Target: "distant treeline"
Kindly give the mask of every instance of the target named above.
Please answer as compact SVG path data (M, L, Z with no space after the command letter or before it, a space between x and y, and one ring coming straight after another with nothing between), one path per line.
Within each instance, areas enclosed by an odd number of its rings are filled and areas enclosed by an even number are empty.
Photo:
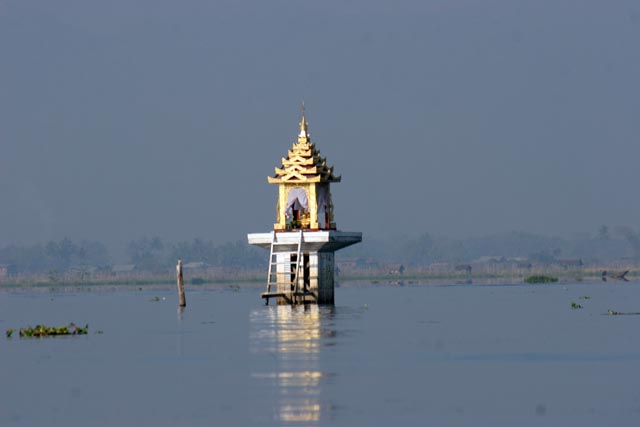
M173 269L179 256L186 262L198 262L210 267L235 267L252 268L266 265L265 251L251 246L241 241L217 244L211 241L196 239L190 242L169 243L158 237L151 238L146 237L128 242L126 250L128 259L127 264L134 266L135 270L156 273L162 273ZM64 272L70 270L110 271L115 267L106 246L102 243L93 241L83 241L76 243L66 238L60 241L51 241L45 244L37 244L25 246L11 245L0 249L0 266L5 266L10 274Z
M460 263L469 262L484 257L522 258L537 263L552 263L561 259L580 259L586 262L606 263L614 260L627 259L640 260L640 234L629 227L623 226L614 227L611 231L608 226L602 226L594 233L577 234L571 237L551 237L525 232L513 232L480 237L460 238L439 237L428 233L419 233L413 236L406 236L393 239L378 239L374 237L365 236L362 243L345 249L337 255L342 259L362 259L390 263L401 263L407 266L421 266L439 262Z
M4 265L10 273L36 273L56 271L65 271L73 267L84 266L108 267L111 263L111 259L105 245L99 242L89 241L83 241L76 243L66 238L60 241L51 241L45 244L38 244L27 246L11 245L0 249L0 265Z
M234 267L251 268L260 267L266 264L268 256L263 249L257 248L249 245L243 241L229 242L217 244L212 241L205 241L197 238L189 242L168 243L159 238L143 238L129 242L127 249L127 254L131 263L139 269L147 271L164 271L169 265L172 270L178 258L182 258L185 263L194 262L199 262L211 267Z
M522 232L515 232L470 238L457 238L439 237L425 232L392 239L381 239L366 235L362 243L338 252L338 261L357 260L362 264L373 263L383 264L398 263L407 267L424 266L439 262L464 263L486 257L522 258L538 264L550 263L562 259L579 259L585 262L603 263L623 259L640 260L640 234L629 227L616 227L611 230L606 226L602 226L594 233L562 238L545 236ZM220 243L198 239L180 242L168 242L158 237L146 237L128 242L126 247L127 263L138 271L161 273L171 271L179 257L186 263L199 263L204 268L215 268L219 267L261 271L267 267L268 251L247 245L246 241L226 242ZM100 242L90 241L74 242L66 238L59 241L24 246L12 245L0 249L0 267L16 274L62 272L71 270L100 271L113 271L115 267L107 247Z

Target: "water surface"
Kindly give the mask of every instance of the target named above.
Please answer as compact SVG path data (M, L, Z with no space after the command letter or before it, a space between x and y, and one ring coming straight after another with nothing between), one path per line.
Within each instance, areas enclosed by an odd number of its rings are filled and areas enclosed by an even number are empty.
M576 284L416 286L359 285L336 288L336 306L264 306L255 287L216 289L188 289L186 311L179 313L174 289L105 291L0 293L0 330L41 323L59 325L71 322L90 324L90 335L38 339L0 338L0 425L7 426L259 425L270 426L472 425L591 425L618 422L629 424L640 420L640 395L636 378L640 369L639 316L606 316L608 308L621 312L640 312L640 287L633 283L580 283ZM585 307L571 310L571 301Z

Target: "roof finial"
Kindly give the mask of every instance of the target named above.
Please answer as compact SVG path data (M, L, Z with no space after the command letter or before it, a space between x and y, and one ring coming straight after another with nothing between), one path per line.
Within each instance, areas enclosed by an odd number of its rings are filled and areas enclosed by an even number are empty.
M301 108L302 118L300 124L300 132L299 137L303 137L306 138L308 137L307 130L308 132L308 127L305 116L305 108L304 101L303 99Z

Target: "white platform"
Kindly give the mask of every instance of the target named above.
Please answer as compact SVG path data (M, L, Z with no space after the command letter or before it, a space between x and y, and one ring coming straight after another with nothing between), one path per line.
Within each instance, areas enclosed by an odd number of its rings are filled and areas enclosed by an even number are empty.
M325 230L321 231L303 231L302 253L323 252L334 252L338 250L362 241L362 232L349 232L333 230ZM273 231L267 233L251 233L247 235L249 244L259 246L268 250L271 248ZM284 231L275 233L277 243L291 243L294 252L297 248L300 231Z

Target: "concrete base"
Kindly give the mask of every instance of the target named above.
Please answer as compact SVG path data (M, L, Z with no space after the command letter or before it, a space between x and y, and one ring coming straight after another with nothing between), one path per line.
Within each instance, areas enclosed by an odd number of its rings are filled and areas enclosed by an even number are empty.
M344 247L361 242L363 233L354 232L331 231L304 231L301 249L302 257L301 264L303 268L298 278L299 295L294 295L291 289L283 289L289 285L270 290L280 294L277 298L279 304L313 303L320 304L334 304L335 266L335 259L334 252ZM275 241L281 244L291 242L291 246L287 245L278 246L280 253L276 253L278 283L291 282L291 262L297 250L299 235L299 231L291 232L275 232ZM270 250L273 237L273 233L254 233L248 235L249 244L255 245Z
M358 243L362 241L362 232L349 232L333 230L323 230L321 231L303 231L303 241L302 250L304 253L317 252L334 252L345 247ZM265 249L269 250L271 246L273 232L265 233L252 233L247 235L249 244L259 246ZM291 247L294 252L297 248L297 244L299 236L299 230L297 231L291 231L275 232L276 242L283 243L291 243Z

